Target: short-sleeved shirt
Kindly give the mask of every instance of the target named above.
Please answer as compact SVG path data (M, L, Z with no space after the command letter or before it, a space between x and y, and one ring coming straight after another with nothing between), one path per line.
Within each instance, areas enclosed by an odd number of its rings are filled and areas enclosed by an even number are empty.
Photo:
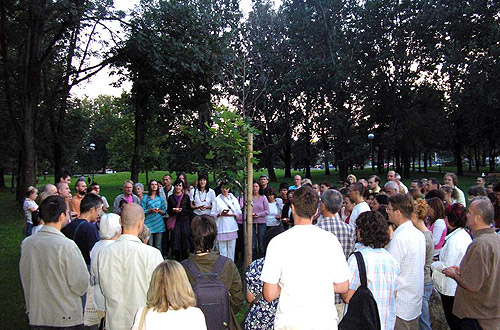
M276 299L272 302L268 302L262 297L258 300L257 300L251 308L245 320L245 330L262 330L273 329L274 320L279 298ZM245 275L247 286L247 290L256 297L263 292L263 283L260 278L265 259L265 258L255 260L251 263Z
M371 211L371 210L368 204L364 201L356 205L351 213L349 220L349 224L352 226L356 227L356 221L360 214L366 212Z
M28 198L26 198L23 204L23 210L25 217L25 221L32 224L32 213L30 210L30 208L34 208L38 209L38 206L35 201L32 200Z
M500 235L496 234L493 228L488 228L473 232L474 240L469 246L465 255L460 265L461 277L461 282L466 286L477 292L471 292L464 289L460 286L457 287L454 306L453 313L460 318L468 318L477 319L483 329L500 329L500 286Z
M337 322L338 318L335 306L335 298L334 283L343 283L349 279L349 271L343 250L337 238L332 234L312 225L296 225L283 233L273 238L269 244L261 277L262 281L271 284L279 284L281 292L274 324L275 329L283 329L289 327L294 327L308 329L337 329Z
M81 252L87 265L90 265L90 252L95 244L100 239L99 232L96 225L93 223L91 223L84 219L75 219L61 230L64 235L70 239L75 241Z
M365 265L368 287L372 293L377 303L381 324L381 329L393 329L396 318L396 303L395 294L397 282L397 278L401 271L398 262L385 249L381 248L374 249L370 247L362 246L358 251L362 253ZM361 285L356 257L353 254L348 261L351 276L349 289L355 290Z

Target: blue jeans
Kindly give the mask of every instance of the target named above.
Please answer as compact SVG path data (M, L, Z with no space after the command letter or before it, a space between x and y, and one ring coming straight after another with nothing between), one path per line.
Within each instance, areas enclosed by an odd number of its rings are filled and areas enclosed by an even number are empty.
M259 223L257 224L253 224L252 233L252 255L253 253L252 259L254 260L264 256L265 255L264 250L264 236L267 228L266 223ZM257 239L258 241L258 255L257 252Z
M25 229L24 235L25 234L27 236L31 236L32 232L33 224L28 222L26 222Z
M162 237L163 233L152 233L148 241L148 245L152 246L156 248L161 251L162 251Z
M430 296L431 296L433 288L432 286L432 282L430 283L425 285L424 288L424 293L423 298L422 309L421 314L419 320L419 329L422 330L431 330L430 316L429 305Z

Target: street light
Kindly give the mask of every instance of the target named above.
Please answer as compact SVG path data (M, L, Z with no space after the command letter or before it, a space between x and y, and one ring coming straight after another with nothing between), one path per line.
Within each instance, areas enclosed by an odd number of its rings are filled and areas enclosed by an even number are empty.
M89 146L89 150L91 151L90 155L91 159L91 165L92 169L91 167L92 173L92 182L94 182L94 175L93 156L92 152L95 151L95 147L96 147L94 143L90 143Z
M374 167L373 165L374 161L373 146L373 140L375 136L373 133L369 133L368 136L369 141L370 139L370 149L371 161L371 165L372 171L374 171Z

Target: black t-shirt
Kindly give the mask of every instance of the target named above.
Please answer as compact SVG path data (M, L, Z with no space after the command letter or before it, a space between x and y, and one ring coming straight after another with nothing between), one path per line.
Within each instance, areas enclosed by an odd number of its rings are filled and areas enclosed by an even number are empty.
M98 229L95 223L90 223L84 219L75 219L61 230L64 235L70 239L74 240L81 252L84 258L87 265L90 265L90 252L96 242L100 240Z

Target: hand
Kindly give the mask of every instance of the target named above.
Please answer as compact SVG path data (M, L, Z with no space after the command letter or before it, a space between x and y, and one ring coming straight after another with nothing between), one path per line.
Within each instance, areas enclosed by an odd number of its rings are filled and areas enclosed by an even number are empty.
M281 219L281 215L276 215L275 217L277 220Z
M452 266L442 270L443 274L445 274L445 276L455 279L459 276L461 275L459 266Z
M252 213L252 216L255 217L258 215L256 213Z
M286 223L287 222L289 221L289 218L282 218L281 220Z

